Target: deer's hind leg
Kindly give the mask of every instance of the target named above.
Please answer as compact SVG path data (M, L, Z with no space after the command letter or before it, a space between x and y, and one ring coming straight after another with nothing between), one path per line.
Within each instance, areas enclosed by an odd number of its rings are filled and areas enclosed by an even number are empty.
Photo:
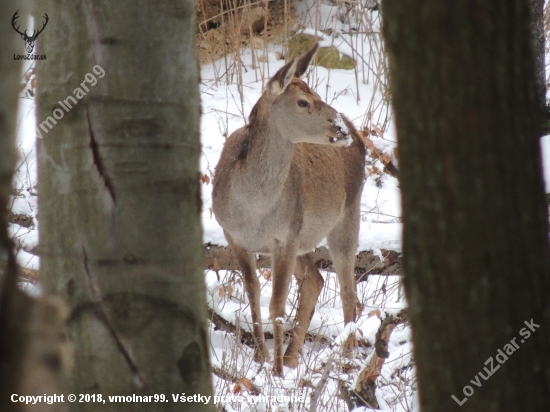
M253 325L253 334L255 343L254 356L254 360L261 363L267 361L270 357L268 348L264 336L261 318L260 299L260 284L256 272L256 264L254 256L236 244L228 233L224 230L224 234L243 273L244 287L248 297Z
M319 296L324 285L324 281L310 254L298 256L294 274L297 280L299 289L299 300L296 318L296 325L291 332L292 340L285 353L284 358L284 365L288 367L295 368L298 363L298 357L301 349Z

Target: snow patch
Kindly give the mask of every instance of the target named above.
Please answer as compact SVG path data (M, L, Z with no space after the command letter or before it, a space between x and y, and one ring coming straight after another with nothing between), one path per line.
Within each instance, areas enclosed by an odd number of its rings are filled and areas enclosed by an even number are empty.
M350 133L348 128L344 120L341 115L342 114L338 112L336 118L334 122L335 125L340 128L341 131L344 135L349 136Z

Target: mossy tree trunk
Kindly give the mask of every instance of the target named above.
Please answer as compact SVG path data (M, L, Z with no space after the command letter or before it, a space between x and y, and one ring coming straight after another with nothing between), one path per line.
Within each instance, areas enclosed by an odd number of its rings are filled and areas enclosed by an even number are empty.
M403 243L405 287L410 307L421 407L422 411L550 411L550 268L547 215L538 138L540 131L539 103L531 32L529 2L492 0L442 1L384 0L384 30L390 65L391 87L399 144L404 227ZM513 338L520 349L505 347ZM507 358L497 356L504 347L508 351Z
M194 34L195 4L191 1L63 1L43 0L39 6L51 16L48 27L41 35L42 52L48 56L38 67L38 123L57 115L57 123L50 129L43 130L39 146L39 178L42 278L49 293L59 295L69 304L71 312L67 327L75 352L75 365L67 383L67 393L113 395L166 395L164 403L73 403L70 410L133 411L213 411L213 403L173 403L172 394L212 396L207 330L200 209L201 205L198 175L199 148L199 109L198 70Z

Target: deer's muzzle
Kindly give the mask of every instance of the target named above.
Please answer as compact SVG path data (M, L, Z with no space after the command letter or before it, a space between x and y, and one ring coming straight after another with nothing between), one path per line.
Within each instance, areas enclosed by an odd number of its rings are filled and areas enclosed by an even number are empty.
M342 145L348 146L352 141L349 129L346 124L340 113L337 113L335 120L332 123L335 128L335 135L331 136L329 140L332 143L336 143L340 142L344 144Z

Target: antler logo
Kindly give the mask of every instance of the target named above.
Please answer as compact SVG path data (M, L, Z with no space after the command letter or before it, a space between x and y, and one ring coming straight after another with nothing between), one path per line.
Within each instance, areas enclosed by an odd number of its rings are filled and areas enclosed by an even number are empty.
M26 44L26 49L27 53L32 53L34 49L34 46L36 39L46 26L49 20L48 16L45 12L44 16L45 20L41 29L39 30L33 30L32 36L28 36L26 32L22 32L19 30L20 26L15 27L18 16L18 11L16 11L12 19L12 26L16 32L20 34Z

